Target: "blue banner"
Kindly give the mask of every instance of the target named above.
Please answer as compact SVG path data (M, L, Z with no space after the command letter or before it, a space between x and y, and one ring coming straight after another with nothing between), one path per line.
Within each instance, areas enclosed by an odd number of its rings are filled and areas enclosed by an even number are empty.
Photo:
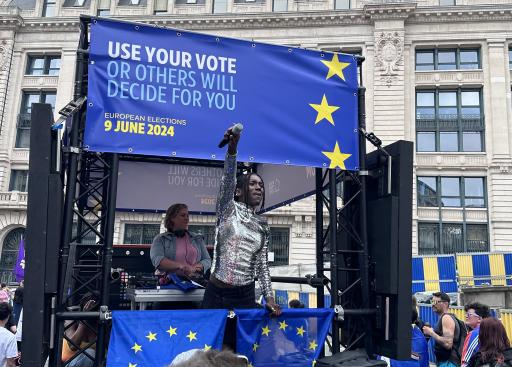
M221 350L227 315L227 310L164 310L160 311L112 311L112 328L107 358L107 367L147 366L156 367L162 367L170 365L174 358L181 353L194 349L207 350L211 348Z
M216 146L227 128L238 122L244 124L239 150L239 160L243 161L358 170L357 95L357 64L354 56L244 41L105 19L94 19L91 24L87 116L85 134L85 148L89 150L135 154L223 160L225 152Z
M283 366L306 367L311 367L319 356L324 344L334 313L332 309L284 309L282 313L278 318L270 317L267 311L263 309L237 310L235 312L238 318L237 329L237 353L244 355L249 359L251 367L279 367Z

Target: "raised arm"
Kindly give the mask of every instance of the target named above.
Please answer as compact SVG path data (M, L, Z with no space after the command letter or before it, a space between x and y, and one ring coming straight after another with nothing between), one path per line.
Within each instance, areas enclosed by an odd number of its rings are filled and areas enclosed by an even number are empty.
M237 162L236 158L237 152L237 147L240 135L235 135L231 133L231 128L225 132L224 137L229 139L228 148L224 164L224 172L221 180L219 192L217 199L216 208L217 217L221 219L225 212L233 203L236 184L236 174Z

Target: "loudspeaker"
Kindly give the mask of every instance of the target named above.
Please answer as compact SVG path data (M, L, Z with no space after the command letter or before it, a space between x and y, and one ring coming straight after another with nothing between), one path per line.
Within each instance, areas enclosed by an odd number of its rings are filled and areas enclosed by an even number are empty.
M367 180L368 245L370 260L372 304L378 311L373 331L374 349L377 354L396 359L410 359L411 347L411 327L412 301L411 287L412 281L412 216L413 142L399 141L384 148L391 157L391 171L389 171L388 158L383 151L377 150L367 155L367 169L371 173ZM391 186L389 186L389 177L391 177Z
M23 365L27 367L38 367L44 365L49 348L50 336L50 321L51 297L57 293L59 249L61 231L62 205L63 197L61 176L57 171L58 138L56 132L51 129L53 122L53 113L50 104L32 104L30 139L30 149L27 210L25 287L24 298L24 324L29 326L30 332L25 332L22 340Z

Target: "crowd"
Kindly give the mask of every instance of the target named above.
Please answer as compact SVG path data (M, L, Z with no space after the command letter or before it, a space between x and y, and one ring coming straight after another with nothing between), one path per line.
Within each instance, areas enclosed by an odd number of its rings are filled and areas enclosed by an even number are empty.
M23 315L23 291L24 287L22 280L19 286L13 293L5 283L1 283L0 288L0 367L11 367L19 365L21 353L19 352L21 343Z
M492 316L489 306L476 302L470 303L464 306L465 320L459 320L454 314L449 312L450 298L446 293L438 292L433 294L432 302L432 309L439 317L437 324L432 327L419 319L416 307L413 301L413 328L421 329L425 337L423 346L426 346L428 339L433 338L434 352L437 367L512 367L512 350L504 326L500 320ZM428 359L425 365L428 366Z

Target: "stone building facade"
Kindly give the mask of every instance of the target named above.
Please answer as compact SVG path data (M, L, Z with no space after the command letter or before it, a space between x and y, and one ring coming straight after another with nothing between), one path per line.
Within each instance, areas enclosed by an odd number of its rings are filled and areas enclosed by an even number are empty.
M2 251L0 271L7 271L26 222L26 185L29 149L27 145L30 103L36 101L52 103L57 111L72 99L78 30L79 14L98 15L232 37L293 46L362 54L365 58L362 77L366 89L367 127L387 144L399 139L414 141L416 149L414 160L413 254L512 250L512 117L511 92L512 2L505 0L421 0L415 1L302 0L0 0L0 247ZM276 228L276 249L283 264L313 263L315 249L314 200L309 198L269 213L271 227ZM116 221L115 243L147 242L154 232L160 230L161 214L119 212ZM192 223L207 233L215 219L210 216L192 216Z

